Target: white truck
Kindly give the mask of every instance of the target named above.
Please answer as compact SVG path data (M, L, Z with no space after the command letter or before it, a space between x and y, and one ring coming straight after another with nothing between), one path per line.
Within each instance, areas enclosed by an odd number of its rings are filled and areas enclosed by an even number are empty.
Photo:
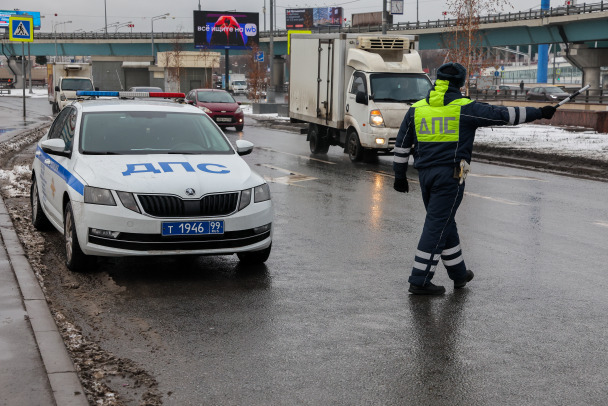
M410 105L426 96L433 84L423 70L420 57L415 48L415 36L363 35L339 33L341 34L295 34L291 36L289 107L289 116L292 122L308 123L307 138L312 154L326 154L330 145L342 146L352 161L370 160L377 155L392 154L398 130Z
M77 99L75 91L84 90L88 91L97 90L93 85L92 66L88 63L47 63L47 70L48 101L52 106L53 113L57 113L73 101Z
M230 74L230 78L229 87L230 91L235 95L240 95L238 94L246 95L248 90L247 81L244 74Z

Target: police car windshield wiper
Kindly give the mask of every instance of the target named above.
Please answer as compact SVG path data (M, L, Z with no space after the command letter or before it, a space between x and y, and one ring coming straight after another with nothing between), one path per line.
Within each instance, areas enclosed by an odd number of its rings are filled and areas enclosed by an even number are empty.
M124 153L119 152L107 151L83 151L83 154L92 155L121 155Z

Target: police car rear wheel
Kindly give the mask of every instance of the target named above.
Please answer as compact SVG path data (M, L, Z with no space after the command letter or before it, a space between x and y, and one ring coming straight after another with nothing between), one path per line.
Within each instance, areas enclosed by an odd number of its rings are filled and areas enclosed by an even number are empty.
M363 148L360 143L358 135L356 131L349 132L347 143L347 150L351 161L362 161L364 153L363 152Z
M48 219L43 211L41 206L38 192L37 183L35 177L32 179L32 183L30 191L30 200L32 212L32 223L37 230L42 231L46 230L50 228L50 223Z
M262 250L249 252L245 252L237 253L237 256L242 264L247 265L252 265L261 264L265 262L268 258L270 254L271 250L272 244L266 248Z
M82 272L88 263L88 259L81 249L78 240L71 203L69 201L65 207L64 224L64 236L66 252L66 265L68 269L74 272Z

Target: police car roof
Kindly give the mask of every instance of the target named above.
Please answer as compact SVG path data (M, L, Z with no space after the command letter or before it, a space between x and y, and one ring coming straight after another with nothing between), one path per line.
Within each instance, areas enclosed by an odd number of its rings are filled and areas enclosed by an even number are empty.
M179 112L202 113L200 109L187 104L182 104L170 101L144 99L127 100L119 99L100 99L96 100L85 100L74 104L80 105L83 112L134 111L166 111Z

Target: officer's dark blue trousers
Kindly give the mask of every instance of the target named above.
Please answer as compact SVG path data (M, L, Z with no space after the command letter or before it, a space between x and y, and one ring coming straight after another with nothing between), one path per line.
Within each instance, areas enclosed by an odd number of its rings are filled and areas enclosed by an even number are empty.
M462 279L466 277L466 267L462 255L456 223L454 218L464 194L464 183L459 186L459 180L454 178L454 166L438 166L419 170L419 178L423 201L427 212L423 230L417 249L415 260L409 282L415 285L422 286L433 278L440 257L451 280Z

